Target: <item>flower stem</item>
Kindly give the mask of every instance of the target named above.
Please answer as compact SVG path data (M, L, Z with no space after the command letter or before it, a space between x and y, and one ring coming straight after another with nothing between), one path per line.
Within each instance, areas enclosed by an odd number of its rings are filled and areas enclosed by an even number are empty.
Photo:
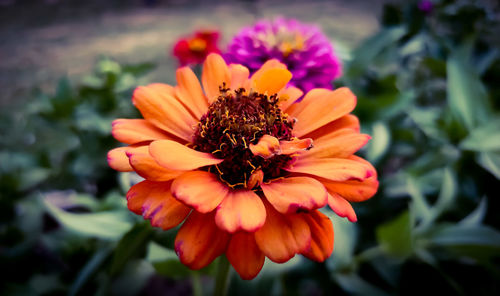
M217 272L214 292L213 296L225 296L227 293L228 288L229 284L230 264L228 260L225 255L222 255L219 260Z

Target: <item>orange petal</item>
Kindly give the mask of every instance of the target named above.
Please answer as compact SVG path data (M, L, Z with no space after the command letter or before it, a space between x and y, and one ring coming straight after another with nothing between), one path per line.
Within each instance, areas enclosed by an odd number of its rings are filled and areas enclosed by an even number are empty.
M367 178L363 180L348 180L340 182L325 181L323 183L327 189L331 192L338 194L344 198L348 201L353 202L359 202L364 201L372 197L377 192L379 184L376 171L374 167L367 161L359 157L355 156L351 156L350 159L359 163L360 164L365 166L368 170L372 172L372 175Z
M286 112L287 109L298 99L303 95L303 91L298 88L293 86L289 86L278 93L279 101L279 106L282 111Z
M267 61L252 75L251 79L252 81L253 82L261 77L260 76L268 70L277 68L280 69L287 69L286 65L282 63L276 59L272 59Z
M277 154L281 154L280 147L280 143L278 139L272 136L266 134L260 138L257 144L251 144L250 143L249 148L254 155L262 157L266 159L270 158Z
M264 224L266 217L266 210L259 196L251 190L235 190L229 192L217 209L215 220L218 227L228 232L233 233L240 230L244 230L250 232L254 232Z
M229 69L231 77L231 84L230 88L234 90L238 89L244 86L249 77L249 70L245 66L238 64L229 64Z
M179 257L182 263L192 269L200 269L211 263L215 258L224 253L230 238L229 234L219 229L214 222L214 212L208 214L204 214L193 211L179 230L175 240L175 250Z
M137 173L144 178L153 181L167 181L179 176L182 172L171 170L163 167L156 162L154 158L150 155L148 146L142 146L132 149L127 149L127 155L129 159L130 164Z
M243 280L251 280L259 273L263 266L265 259L265 257L258 247L253 233L239 232L233 235L227 248L226 255L228 260Z
M118 119L113 121L112 126L112 134L115 139L121 142L128 144L134 144L142 142L163 139L173 139L174 137L169 135L164 131L158 128L146 120L142 119Z
M172 193L175 198L192 207L197 211L203 213L208 213L215 209L222 201L225 198L229 191L226 185L222 184L214 174L203 171L190 171L192 172L187 172L175 179L172 185Z
M350 159L336 158L323 158L319 159L315 158L300 158L288 168L284 169L290 172L307 174L317 176L328 180L335 181L358 180L363 180L373 175L374 171L361 163Z
M327 202L327 192L322 183L312 178L306 177L291 177L274 181L269 184L261 184L261 188L266 198L279 213L295 213L300 210L309 210L319 208L325 206Z
M159 91L165 87L163 87L156 85L148 85L148 86L136 88L133 95L133 103L139 110L145 119L159 128L187 141L191 140L193 133L193 127L197 121L189 111L172 95L164 91Z
M313 157L316 158L345 158L353 154L366 144L371 138L369 135L359 133L351 129L342 129L316 139L314 142L314 148L302 154L301 158Z
M159 227L165 230L170 229L176 226L184 220L191 210L191 209L178 201L170 194L170 182L152 182L146 180L132 186L126 195L128 208L133 212L140 215L151 221L151 225L155 227Z
M259 76L253 80L254 84L254 90L259 93L265 94L272 95L277 93L285 87L290 80L291 80L292 76L291 72L286 69L274 68L273 69L269 69L265 71Z
M297 152L307 150L313 147L313 142L311 138L306 138L304 139L294 139L291 141L281 141L279 142L280 146L281 154L289 155Z
M308 92L300 103L294 105L287 110L288 114L298 119L294 126L294 136L301 137L351 112L354 108L356 104L356 98L352 92L346 87L342 87L333 91L325 89L314 89Z
M296 254L304 251L309 247L311 240L311 233L307 223L301 214L296 214L284 215L277 212L269 203L265 202L266 212L267 212L266 221L262 228L255 232L255 240L260 250L270 259L275 262L280 263L286 262Z
M107 155L107 161L110 167L115 170L122 172L125 172L134 171L129 162L129 159L126 154L127 149L129 149L129 147L119 147L109 151Z
M329 192L328 199L328 204L333 211L339 216L344 218L347 217L349 221L353 222L357 222L357 217L355 212L350 203L343 198L337 194L332 192Z
M329 258L333 252L334 242L334 231L332 223L329 218L325 215L318 211L313 211L307 214L303 214L305 219L307 222L311 232L311 242L310 247L305 251L301 253L305 256L310 259L318 262L322 262Z
M188 67L181 67L176 72L176 78L178 83L178 87L176 89L176 94L182 104L188 108L194 114L195 118L200 118L207 112L208 108L208 103L199 81L193 71Z
M356 116L352 114L348 114L328 124L323 126L323 127L312 132L307 134L306 136L315 139L326 136L335 132L342 129L351 129L357 132L361 131L360 130L360 125L359 120Z
M210 153L205 153L197 151L174 141L166 140L153 141L149 146L149 151L154 158L160 165L173 170L181 170L185 171L197 169L197 168L221 163L224 159L217 159Z
M229 88L231 84L231 75L228 67L223 59L220 55L214 53L210 53L207 57L203 65L202 80L203 88L207 97L209 103L215 100L220 94L219 87L225 83L226 87Z

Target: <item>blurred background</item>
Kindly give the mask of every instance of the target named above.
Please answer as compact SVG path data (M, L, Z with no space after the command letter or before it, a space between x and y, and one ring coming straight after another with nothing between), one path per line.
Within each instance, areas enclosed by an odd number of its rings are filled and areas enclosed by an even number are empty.
M369 201L354 205L359 222L351 223L327 210L335 228L335 248L332 257L323 263L315 263L298 256L285 264L266 263L260 275L253 281L243 281L233 272L229 295L410 295L426 293L444 293L448 295L498 295L500 279L500 200L500 8L497 1L449 0L417 1L315 1L270 1L52 0L0 0L0 239L0 265L6 273L0 280L0 295L209 295L213 285L215 263L200 271L190 271L179 262L172 248L176 230L160 231L126 209L125 192L139 177L129 173L118 173L107 167L106 152L118 144L110 135L112 119L139 117L130 100L134 87L152 82L175 84L175 71L179 63L171 53L175 43L198 29L219 30L221 50L242 27L251 25L260 19L282 16L317 25L330 40L343 64L343 75L332 83L336 87L348 85L359 98L355 113L360 119L363 132L370 134L373 140L358 153L376 166L381 184L378 194Z

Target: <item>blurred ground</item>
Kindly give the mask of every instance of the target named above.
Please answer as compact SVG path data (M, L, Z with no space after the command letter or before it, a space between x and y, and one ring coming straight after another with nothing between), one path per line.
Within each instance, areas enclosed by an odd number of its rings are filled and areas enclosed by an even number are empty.
M58 79L67 74L73 81L91 70L97 57L104 55L123 63L154 62L159 66L150 74L152 81L173 82L173 69L177 66L172 59L167 58L170 49L177 38L203 26L215 27L222 31L223 45L243 26L248 25L258 18L278 15L294 17L305 22L315 22L335 41L341 54L378 29L377 19L382 9L382 1L353 0L349 1L219 1L140 1L56 0L32 1L0 0L0 88L2 92L0 99L0 108L25 101L35 86L52 93Z

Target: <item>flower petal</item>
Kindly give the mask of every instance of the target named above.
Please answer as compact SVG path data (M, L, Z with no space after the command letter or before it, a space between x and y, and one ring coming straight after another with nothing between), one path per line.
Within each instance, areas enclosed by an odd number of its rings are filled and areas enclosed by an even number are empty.
M107 161L110 167L115 170L122 172L126 172L133 171L133 169L129 162L129 158L127 157L126 152L130 147L126 146L128 147L120 147L110 150L107 155Z
M300 210L311 210L325 206L327 202L327 192L322 183L312 178L306 177L291 177L274 181L269 184L261 184L261 188L266 198L279 213L295 213Z
M133 95L133 103L139 110L145 119L156 126L174 135L187 141L191 140L193 133L192 125L193 127L195 125L197 120L193 116L173 95L161 90L165 88L164 86L159 86L156 84L136 88Z
M203 171L190 171L192 172L187 172L175 179L172 185L172 193L175 198L192 207L197 211L203 213L208 213L215 209L227 195L229 191L227 186L219 181L215 175L211 173Z
M307 222L311 232L311 240L310 247L305 251L301 254L310 259L318 262L322 262L329 258L333 252L334 242L334 231L332 223L330 219L325 215L318 211L312 211L311 213L303 214L306 221Z
M150 153L159 164L167 168L174 170L181 170L185 171L197 169L197 168L221 163L224 159L217 159L210 153L205 153L197 151L174 141L166 140L153 141L149 146Z
M241 230L250 232L254 232L264 224L266 217L266 210L259 196L251 190L234 190L229 192L229 193L218 207L216 212L215 221L218 227L231 233Z
M348 180L340 182L336 182L328 181L323 182L328 191L338 194L344 198L348 201L353 202L359 202L364 201L372 197L377 192L379 184L376 171L374 167L367 161L359 157L355 156L351 156L350 159L359 163L360 164L365 166L373 174L366 179L360 180Z
M290 172L307 174L317 176L328 180L335 181L358 180L363 180L373 175L374 171L362 163L350 159L336 158L323 158L319 159L315 158L300 158L289 167L284 169Z
M178 87L176 89L176 94L182 104L188 108L194 114L195 118L201 118L205 114L208 109L208 103L199 81L193 71L188 67L181 67L176 72L176 78L178 83Z
M209 103L215 100L220 94L219 87L225 83L228 88L231 84L231 75L228 67L222 57L217 54L213 53L208 55L205 61L203 66L202 79L203 88L207 97Z
M279 101L280 99L279 105L280 109L284 112L293 104L303 95L303 91L298 88L293 86L289 86L278 93Z
M307 138L303 139L294 139L290 141L281 141L279 142L280 146L281 154L289 155L298 152L302 151L307 150L313 147L313 142L311 138Z
M233 235L227 248L226 255L228 260L243 280L251 280L259 273L263 266L265 259L265 257L258 247L253 233L239 232Z
M352 114L348 114L324 126L319 129L307 134L306 136L315 139L328 135L342 129L351 129L357 132L361 131L360 130L360 125L359 120L356 116Z
M273 69L269 69L265 71L259 76L253 80L254 84L254 88L256 92L264 94L272 95L277 93L285 87L292 77L292 73L286 69L274 68Z
M270 158L277 154L281 153L280 147L280 143L278 139L272 136L266 134L262 136L259 140L257 144L250 144L249 147L253 155L262 157L266 159Z
M179 257L182 263L192 269L200 269L211 263L215 258L224 253L230 238L229 234L219 229L214 222L214 212L207 214L202 214L193 210L178 232L175 241L175 250Z
M178 225L184 220L191 210L191 209L178 201L170 194L170 182L153 182L146 180L132 186L126 195L128 208L133 212L142 216L146 219L150 220L152 226L161 228L165 230L170 229Z
M314 148L302 154L301 153L301 158L313 157L316 158L345 158L353 154L366 144L371 138L369 135L359 133L351 129L342 129L316 139L314 142Z
M118 119L113 121L112 126L112 134L115 139L121 142L128 144L134 144L142 142L163 139L174 139L174 137L168 134L164 131L158 128L146 120L142 119Z
M275 262L280 263L286 262L296 254L304 251L309 247L311 240L311 233L307 223L301 214L296 214L284 215L277 212L269 203L265 202L266 212L267 212L266 221L262 228L255 232L255 240L260 250L270 259Z
M276 59L272 59L267 61L252 75L251 79L252 81L253 82L261 77L260 76L268 70L271 69L287 69L286 65L280 62L280 61Z
M354 108L356 104L356 98L352 92L346 87L342 87L333 91L325 89L314 89L308 92L300 103L294 105L287 110L289 114L297 119L297 121L294 126L294 133L296 137L301 137L351 112Z
M229 69L231 77L231 84L230 88L234 90L238 89L244 86L249 77L249 70L245 66L238 64L229 64Z
M177 171L168 169L158 164L154 158L150 154L148 146L142 146L127 150L127 155L129 159L130 164L137 173L144 178L153 181L167 181L179 176L182 172Z
M350 203L343 198L339 195L335 193L331 192L329 192L328 199L328 204L333 211L339 216L344 218L347 217L349 221L353 222L357 222L357 217L355 212Z

